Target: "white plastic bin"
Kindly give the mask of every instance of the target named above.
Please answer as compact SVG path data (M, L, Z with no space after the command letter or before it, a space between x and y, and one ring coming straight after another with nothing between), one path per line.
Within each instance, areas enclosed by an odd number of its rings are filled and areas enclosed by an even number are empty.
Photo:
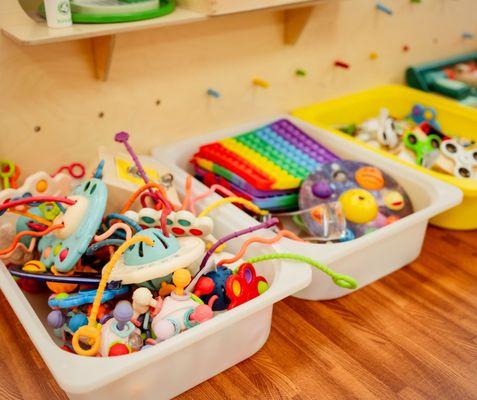
M428 221L432 217L460 203L463 195L459 189L434 178L421 174L413 169L396 163L371 151L319 128L287 115L280 115L275 117L192 138L166 147L155 148L152 152L154 156L193 173L189 160L201 145L226 137L249 131L282 118L287 119L341 157L347 159L357 160L373 164L392 176L404 187L411 199L415 210L413 214L369 234L348 242L329 244L302 243L283 238L278 246L282 251L298 253L314 258L340 273L348 274L356 279L359 285L357 290L406 265L415 259L420 253ZM313 268L313 277L311 285L294 295L300 298L312 300L323 300L339 298L352 292L337 286L319 271ZM235 213L245 215L240 209L235 206Z
M259 350L268 338L271 324L273 304L308 285L312 279L310 269L284 262L256 263L257 272L266 277L271 284L269 290L257 298L219 315L208 321L144 351L125 356L110 358L90 358L65 352L58 347L50 329L46 327L46 317L49 311L46 294L36 295L23 294L4 265L0 263L0 287L36 347L59 384L71 399L92 400L169 399L185 391L249 357ZM215 210L210 214L216 219L221 221L214 230L217 238L256 223L254 219L235 212L235 206L226 205ZM178 190L184 187L185 173L172 167ZM226 245L232 252L237 250L248 236L244 236ZM257 247L256 255L275 251L269 247ZM207 189L198 182L193 183L194 194ZM212 196L201 203L202 208L218 198Z

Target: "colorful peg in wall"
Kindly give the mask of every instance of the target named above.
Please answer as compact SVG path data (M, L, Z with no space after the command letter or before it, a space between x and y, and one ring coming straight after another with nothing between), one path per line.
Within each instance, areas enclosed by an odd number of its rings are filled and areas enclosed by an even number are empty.
M301 69L296 69L295 71L295 75L298 76L302 77L305 76L307 75L305 74L307 74L305 70Z
M263 88L267 88L269 87L269 83L266 81L259 78L254 78L252 81L253 85L262 87Z
M212 96L210 97L220 98L220 93L217 91L211 88L208 88L207 91L207 95Z
M389 15L393 15L393 11L390 8L379 2L377 3L376 4L376 9L385 13Z
M402 51L404 52L408 52L410 49L411 48L407 45L403 45L402 47Z
M472 39L476 36L473 33L469 32L463 32L461 36L462 36L463 39Z
M338 60L337 59L334 63L335 66L341 68L346 69L350 69L350 65L348 63Z
M372 60L374 60L378 58L378 54L375 52L373 52L369 54L369 58Z

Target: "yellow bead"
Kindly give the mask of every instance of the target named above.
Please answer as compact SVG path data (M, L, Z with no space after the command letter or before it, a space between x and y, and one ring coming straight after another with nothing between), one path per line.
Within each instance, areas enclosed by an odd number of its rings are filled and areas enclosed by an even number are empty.
M45 192L46 191L48 187L48 182L47 184L46 180L42 179L36 183L36 190L41 193Z

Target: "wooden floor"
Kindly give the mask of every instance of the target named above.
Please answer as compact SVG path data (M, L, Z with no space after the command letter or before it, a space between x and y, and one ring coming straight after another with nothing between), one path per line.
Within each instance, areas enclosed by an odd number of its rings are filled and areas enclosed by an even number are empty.
M453 232L429 228L422 255L409 266L345 298L320 303L303 301L291 298L281 302L274 308L273 327L269 339L263 349L249 359L182 395L179 399L352 399L477 399L477 232ZM2 294L0 301L0 399L66 399L65 395L57 385L21 327Z

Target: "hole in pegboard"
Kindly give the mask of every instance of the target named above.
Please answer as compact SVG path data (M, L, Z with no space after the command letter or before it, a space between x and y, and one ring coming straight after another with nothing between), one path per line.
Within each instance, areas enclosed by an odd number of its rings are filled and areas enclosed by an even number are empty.
M157 106L161 105L161 101L162 100L158 99L155 101L155 105Z
M433 42L434 44L438 44L438 38L433 38Z
M34 127L34 132L37 133L41 131L41 126L38 125Z
M104 118L104 114L105 116L104 111L103 113L102 111L98 113L98 118Z

